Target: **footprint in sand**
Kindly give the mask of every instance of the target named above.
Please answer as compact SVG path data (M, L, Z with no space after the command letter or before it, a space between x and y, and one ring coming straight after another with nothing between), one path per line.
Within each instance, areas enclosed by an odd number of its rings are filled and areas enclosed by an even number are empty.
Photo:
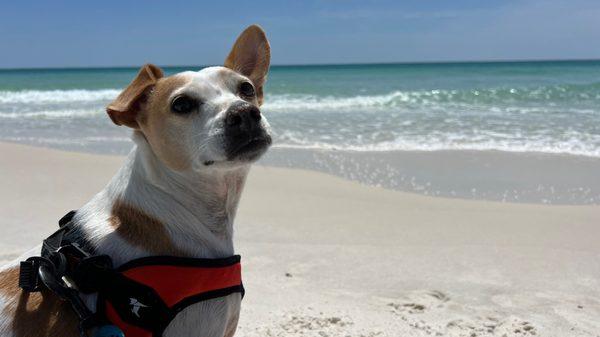
M306 333L304 332L314 331L318 332L320 336L324 337L327 335L335 335L336 330L345 330L345 328L354 324L350 319L334 316L328 317L324 316L300 315L295 315L290 317L287 321L281 324L281 328L288 333Z
M510 317L500 322L495 331L497 336L536 336L538 333L534 325L527 321L520 320L519 318L514 317Z
M398 314L406 313L413 314L417 314L422 313L433 308L439 308L443 307L445 302L449 301L450 298L445 294L439 291L434 290L432 291L420 291L409 294L404 300L389 303L388 306L392 307L394 312Z
M447 315L444 311L451 297L439 291L419 291L408 294L403 298L387 304L392 308L392 312L414 329L422 331L428 335L437 336L476 337L518 337L537 336L538 332L534 325L529 322L513 316L509 316L501 319L489 316L483 317L476 314L470 316L469 311L460 314L460 318L451 319L445 324L439 321L440 315Z
M289 312L275 318L265 325L255 327L247 330L242 326L239 330L244 329L242 335L250 336L273 337L287 337L291 336L314 337L348 337L352 336L361 337L392 337L379 330L372 330L370 326L365 327L361 324L355 324L351 317L340 313L325 313L309 307L296 313Z
M527 321L521 320L515 317L510 317L506 319L502 320L492 317L477 317L474 319L459 319L449 322L446 326L444 335L451 336L488 337L515 337L536 336L538 333L534 325Z
M446 336L485 337L517 337L536 336L538 333L536 329L531 323L512 317L502 320L492 317L477 317L473 319L459 319L448 322L445 329L444 333L440 334Z
M414 329L422 331L428 335L441 336L441 331L424 320L419 318L419 314L423 314L436 309L443 308L450 299L447 295L439 291L434 290L432 291L419 291L413 292L398 301L388 303L388 306L392 308L392 312Z

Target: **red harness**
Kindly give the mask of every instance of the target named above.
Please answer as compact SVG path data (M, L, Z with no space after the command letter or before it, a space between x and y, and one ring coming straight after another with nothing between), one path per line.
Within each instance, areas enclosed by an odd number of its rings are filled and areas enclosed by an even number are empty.
M228 258L220 259L203 259L160 256L137 259L127 263L117 269L123 279L117 281L115 285L100 289L97 310L98 314L104 314L107 320L121 329L127 337L159 337L170 323L180 311L193 304L205 300L226 296L233 293L244 293L241 278L241 270L240 257L236 255Z
M40 256L31 257L20 263L19 285L25 292L35 292L48 289L59 297L69 302L80 320L79 329L81 336L88 336L86 331L95 327L99 336L122 336L117 327L124 333L125 337L160 337L177 314L189 306L199 302L238 293L243 297L244 293L241 277L240 255L235 255L227 258L211 259L158 256L146 257L130 261L115 269L109 256L105 255L94 255L92 247L80 233L72 227L72 219L75 212L71 211L59 221L60 229L44 240ZM97 294L96 313L91 312L82 300L79 294L93 294ZM69 279L76 287L66 283L64 279Z

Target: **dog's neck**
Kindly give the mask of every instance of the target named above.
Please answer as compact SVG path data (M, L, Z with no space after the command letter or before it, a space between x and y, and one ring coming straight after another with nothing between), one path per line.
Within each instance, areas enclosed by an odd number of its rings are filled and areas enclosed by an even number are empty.
M129 208L156 220L165 229L155 233L157 229L156 224L147 227L141 226L142 230L149 231L141 234L149 238L164 239L159 236L169 236L166 242L173 245L172 249L164 249L174 255L184 255L198 257L225 257L233 254L233 222L242 190L248 171L248 166L230 170L220 170L208 168L203 170L175 171L164 165L155 155L143 136L137 132L134 138L137 146L128 157L125 164L105 189L81 209L83 223L98 211L108 215L108 219L113 219L115 215L115 205L126 205L128 214L132 212ZM103 229L95 228L103 224L84 225L101 251L106 248L108 254L113 255L115 243L110 242L116 237L123 244L122 233L131 225L122 220L119 224L121 230L114 230L114 223L105 220ZM146 248L133 244L131 258L153 254ZM132 231L139 235L140 227ZM124 260L129 259L123 255Z

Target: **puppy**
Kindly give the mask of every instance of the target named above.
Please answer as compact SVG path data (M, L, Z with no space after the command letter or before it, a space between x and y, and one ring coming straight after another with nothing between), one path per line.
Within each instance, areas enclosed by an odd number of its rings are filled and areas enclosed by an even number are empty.
M234 255L232 235L235 214L249 168L271 145L269 124L259 110L270 61L270 45L262 29L255 25L247 28L237 39L223 66L209 67L197 72L189 71L165 77L161 69L153 65L145 65L131 83L106 109L114 124L131 127L136 146L128 156L124 165L104 189L77 211L73 218L73 224L97 254L108 254L116 267L139 257L163 255L203 258L222 258ZM0 337L78 336L77 320L69 305L46 291L25 294L18 286L19 267L11 264L0 272ZM170 337L200 336L211 337L232 336L236 330L241 300L240 292L194 304L177 314L164 331L163 336ZM92 311L96 309L95 296L87 296L84 301ZM39 255L38 247L27 255Z

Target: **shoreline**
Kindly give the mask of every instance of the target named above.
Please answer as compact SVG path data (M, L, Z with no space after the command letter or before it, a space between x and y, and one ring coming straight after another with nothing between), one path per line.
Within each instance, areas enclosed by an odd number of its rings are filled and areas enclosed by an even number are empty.
M576 205L581 204L600 205L600 158L582 156L560 155L541 153L519 153L494 150L486 151L461 150L418 151L361 152L343 151L323 151L274 148L261 162L267 165L308 169L331 174L373 186L378 186L403 192L439 197L519 203Z
M246 336L329 337L359 336L380 337L441 335L453 337L472 336L597 336L600 328L600 270L599 266L600 206L543 205L454 199L421 195L368 186L327 174L305 170L257 166L251 170L236 219L235 243L237 252L243 256L245 295L237 334ZM56 222L64 213L85 203L106 184L123 162L123 157L68 152L0 142L0 155L6 159L0 167L0 229L0 259L7 261L36 245L57 227Z
M457 199L494 201L514 203L570 205L600 205L600 157L534 152L512 152L496 150L377 151L327 150L279 147L275 146L257 164L266 166L305 169L332 175L371 186L381 187L397 191L429 196ZM133 144L127 137L121 146L109 146L113 153L107 153L110 148L96 147L84 151L79 147L50 144L28 144L6 141L7 144L18 144L69 152L118 156L127 154Z

